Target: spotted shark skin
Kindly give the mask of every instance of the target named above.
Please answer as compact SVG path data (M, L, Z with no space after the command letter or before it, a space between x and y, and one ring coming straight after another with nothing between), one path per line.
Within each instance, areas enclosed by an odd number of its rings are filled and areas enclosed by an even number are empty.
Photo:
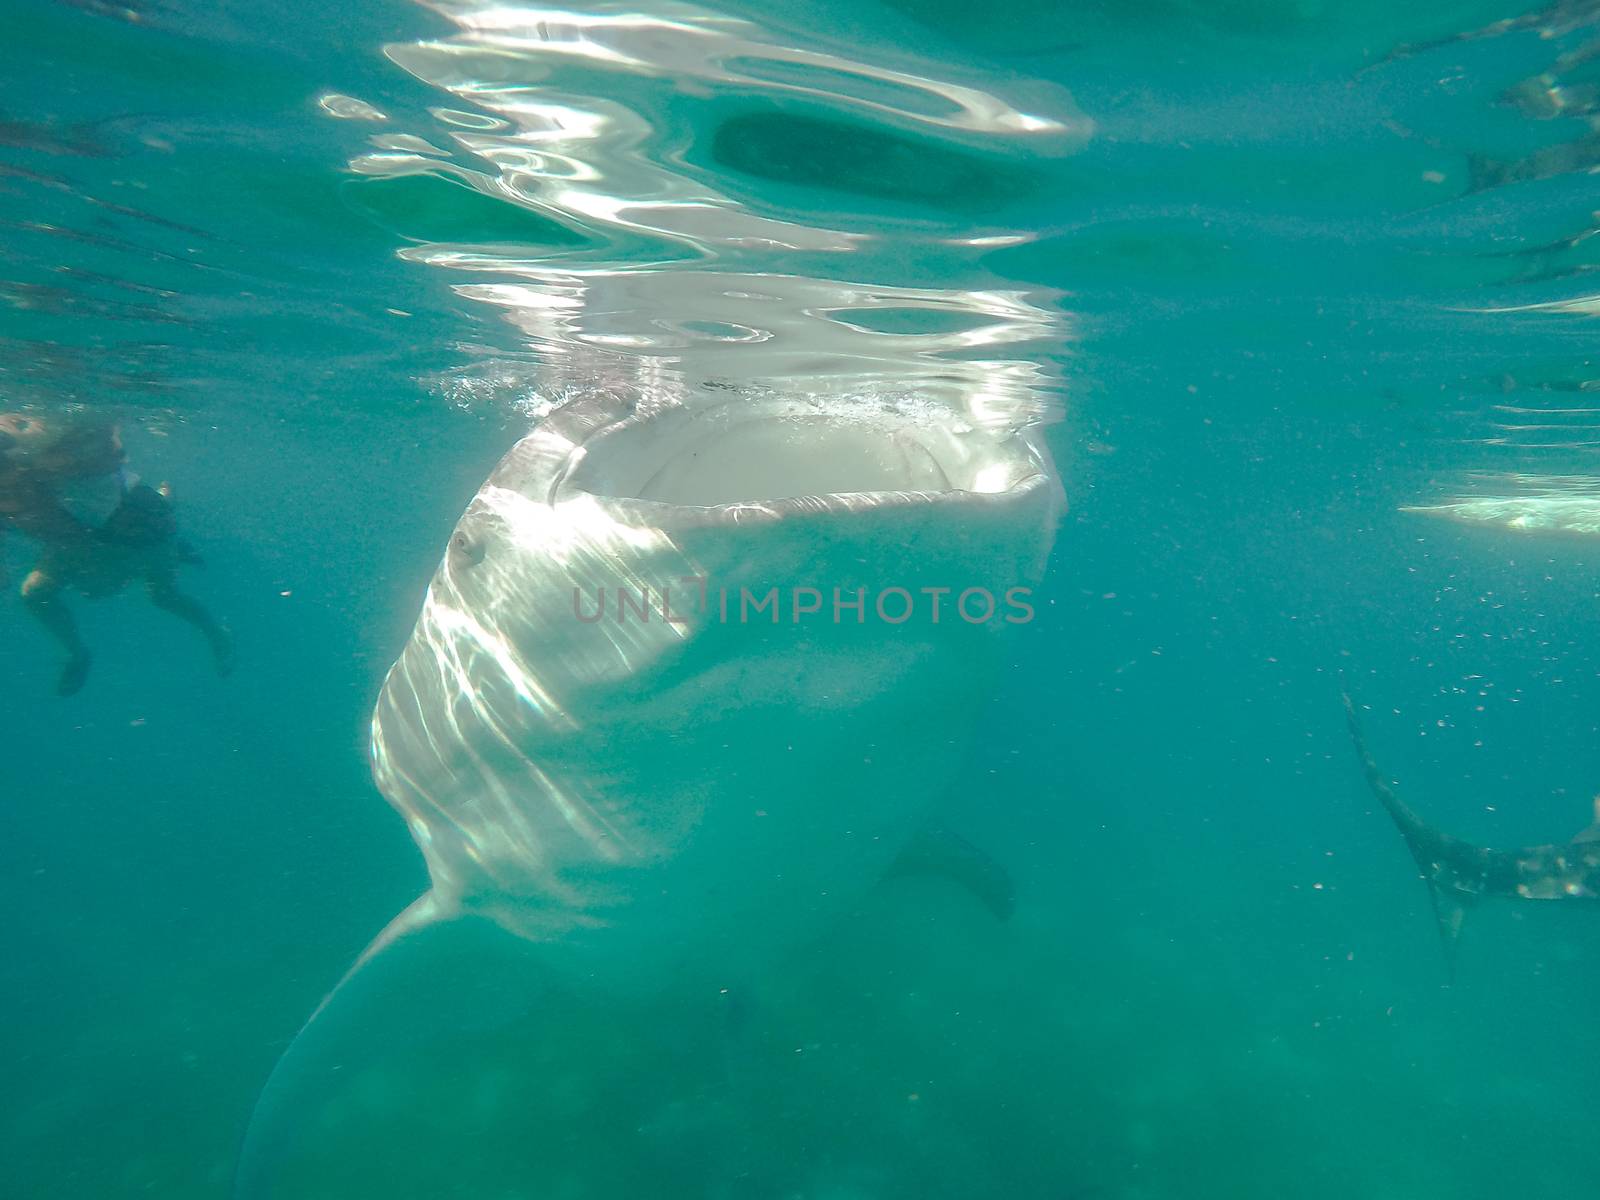
M1503 851L1479 846L1434 829L1395 793L1367 746L1355 703L1347 692L1343 696L1349 729L1369 787L1399 829L1429 889L1452 978L1455 970L1456 948L1468 908L1484 897L1532 900L1560 900L1600 905L1600 797L1596 798L1595 822L1569 843L1538 845Z

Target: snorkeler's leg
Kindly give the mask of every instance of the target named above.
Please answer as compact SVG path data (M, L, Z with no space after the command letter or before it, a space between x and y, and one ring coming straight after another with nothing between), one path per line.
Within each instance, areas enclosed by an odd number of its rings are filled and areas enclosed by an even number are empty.
M63 600L59 582L43 568L35 568L22 583L21 596L28 610L65 649L69 657L58 680L57 691L62 696L72 695L81 689L86 681L91 663L91 657L78 632L75 620Z
M155 606L176 616L199 629L210 645L217 673L224 677L232 671L234 664L232 635L196 600L180 591L169 575L164 573L151 577L147 582L148 595Z

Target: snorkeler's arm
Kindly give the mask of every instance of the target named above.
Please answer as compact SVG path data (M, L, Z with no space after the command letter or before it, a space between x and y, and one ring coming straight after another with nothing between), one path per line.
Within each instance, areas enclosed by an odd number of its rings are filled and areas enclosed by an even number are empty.
M179 538L173 543L177 561L182 564L197 566L205 566L205 561L202 555L185 539Z

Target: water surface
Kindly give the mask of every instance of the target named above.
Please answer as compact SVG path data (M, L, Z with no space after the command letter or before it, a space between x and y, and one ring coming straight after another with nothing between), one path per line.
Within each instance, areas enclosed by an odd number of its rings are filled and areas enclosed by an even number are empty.
M1394 832L1370 804L1342 729L1337 672L1357 681L1379 756L1412 803L1455 833L1502 846L1563 840L1587 823L1599 778L1592 538L1443 523L1402 508L1544 488L1594 489L1595 29L1592 10L1242 4L948 5L583 5L562 11L468 1L286 14L271 6L22 4L0 59L0 383L6 407L114 413L142 475L171 480L209 566L188 581L236 630L240 669L216 681L198 644L132 595L78 608L98 663L82 696L54 699L55 653L12 602L5 656L3 1113L0 1142L11 1192L29 1197L224 1196L242 1124L277 1053L374 930L423 888L421 861L366 776L365 721L458 511L504 448L564 395L598 384L712 399L760 391L928 399L990 422L1047 425L1073 508L1003 693L986 703L984 751L952 785L951 820L1014 873L1020 910L1004 927L936 884L890 890L797 975L746 1067L772 1080L761 1138L723 1146L711 1107L655 1111L650 1136L727 1163L744 1154L773 1196L1472 1197L1593 1191L1595 927L1582 907L1486 905L1471 918L1457 985L1448 989L1425 892ZM419 1147L416 1195L550 1195L523 1162L469 1151L551 1087L541 1033L490 1043L462 1031L447 1115L395 1106L387 1144ZM649 1064L660 1095L715 1074L696 1042ZM351 1137L349 1161L370 1164L386 1142ZM29 549L7 539L8 577L21 578Z

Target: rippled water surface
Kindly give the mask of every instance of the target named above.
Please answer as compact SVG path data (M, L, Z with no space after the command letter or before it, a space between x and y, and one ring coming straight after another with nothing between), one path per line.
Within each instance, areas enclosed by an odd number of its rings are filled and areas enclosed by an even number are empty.
M769 400L935 410L987 431L1042 430L1071 507L997 695L976 695L981 749L949 784L948 819L1015 882L1009 921L939 879L893 880L757 996L714 1018L664 1004L641 1027L603 1009L486 1016L475 1000L402 997L367 1033L400 1053L299 1100L311 1149L281 1195L328 1197L954 1197L1471 1200L1592 1194L1600 929L1594 904L1486 902L1469 915L1452 985L1417 869L1363 783L1339 707L1340 673L1365 705L1374 752L1412 805L1457 836L1501 847L1563 842L1595 818L1600 378L1594 359L1600 139L1600 11L1592 4L1162 3L574 4L570 10L476 0L336 6L21 0L0 43L0 410L113 416L141 476L170 483L205 566L184 579L235 631L238 670L217 680L193 634L131 594L76 605L96 663L81 695L55 697L56 650L13 598L4 605L0 861L0 1195L225 1197L248 1116L278 1054L372 935L427 885L408 832L371 785L365 726L459 512L508 445L573 396L639 394L704 408ZM34 549L16 534L0 543L11 591Z

